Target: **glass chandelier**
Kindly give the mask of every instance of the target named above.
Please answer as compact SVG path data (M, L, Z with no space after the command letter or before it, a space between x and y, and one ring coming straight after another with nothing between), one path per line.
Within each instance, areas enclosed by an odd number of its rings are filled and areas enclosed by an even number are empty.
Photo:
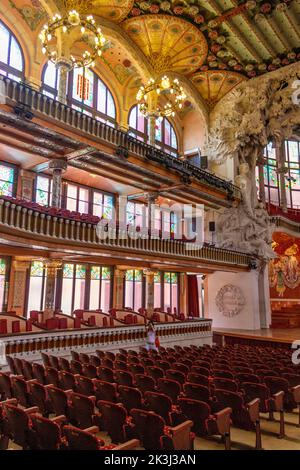
M39 36L42 43L42 52L47 55L48 59L55 64L60 58L57 50L53 50L52 43L53 39L57 38L57 34L64 34L69 33L77 28L80 32L83 39L87 34L90 50L85 50L82 55L76 58L72 55L64 60L69 60L71 68L80 67L85 67L94 66L94 62L97 56L101 56L106 40L102 33L100 28L95 23L95 21L92 15L85 16L80 14L74 9L62 16L59 14L54 15L51 22L45 25L44 26Z
M172 80L165 75L161 79L155 80L151 77L147 84L140 87L137 93L136 98L139 105L140 112L145 116L152 116L159 118L171 116L175 116L175 111L182 108L186 96L177 78ZM166 104L159 105L158 102L159 97L165 97L167 100ZM154 101L155 106L152 106ZM152 99L152 105L151 103L151 97Z

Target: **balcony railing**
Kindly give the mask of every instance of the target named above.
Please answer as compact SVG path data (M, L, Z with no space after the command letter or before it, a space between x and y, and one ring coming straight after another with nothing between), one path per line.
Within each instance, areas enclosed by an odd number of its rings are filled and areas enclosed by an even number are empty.
M127 231L108 227L99 228L96 224L79 220L70 219L37 211L33 208L24 207L16 202L0 198L0 231L15 231L15 235L24 238L35 238L45 242L70 243L74 246L85 247L123 251L127 251L152 255L163 255L190 260L196 262L207 261L221 264L248 267L252 258L247 254L211 246L206 247L196 243L167 239L153 238L143 234L135 233L135 237L130 237Z
M138 325L132 326L105 328L94 328L75 330L60 330L53 332L40 333L42 332L5 335L1 336L1 342L4 344L5 354L21 357L32 360L40 359L40 351L49 352L60 355L66 356L70 355L70 349L80 349L90 353L100 348L109 350L118 349L122 347L133 349L144 345L146 336L145 327ZM212 320L208 319L188 321L177 323L164 323L156 325L156 331L159 337L162 346L171 346L175 344L211 344L212 336Z
M201 183L225 192L227 195L228 199L241 198L240 189L233 184L205 170L198 168L186 161L181 160L138 140L127 133L121 130L112 127L45 95L26 84L17 82L0 74L0 87L4 85L4 95L10 100L16 103L21 103L27 106L34 113L35 111L69 126L86 133L103 141L114 147L121 148L130 153L138 155L151 161L156 162L168 169L178 172L182 176L188 178L193 177Z

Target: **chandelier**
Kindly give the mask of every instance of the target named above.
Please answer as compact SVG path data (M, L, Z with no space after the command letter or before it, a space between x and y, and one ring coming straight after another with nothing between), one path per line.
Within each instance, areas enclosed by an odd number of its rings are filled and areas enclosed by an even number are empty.
M136 98L139 105L140 112L145 116L153 116L157 118L167 116L174 116L177 109L181 109L186 98L183 88L179 83L178 79L171 80L170 78L165 75L161 79L157 80L150 78L147 84L140 87L137 93ZM167 98L167 103L161 106L158 105L158 100L159 96ZM156 106L153 106L153 100L156 104ZM151 102L151 96L153 98L152 105Z
M59 14L54 15L51 22L45 25L44 26L39 36L42 43L42 50L43 54L47 55L50 61L56 64L61 58L57 52L51 46L53 39L57 38L57 34L64 34L69 33L77 28L81 33L82 39L89 43L91 51L87 50L79 57L75 58L74 56L70 55L69 61L72 68L79 67L85 67L94 66L94 62L97 56L101 56L106 40L102 33L100 28L95 23L95 21L92 15L85 16L80 14L74 9L62 16Z

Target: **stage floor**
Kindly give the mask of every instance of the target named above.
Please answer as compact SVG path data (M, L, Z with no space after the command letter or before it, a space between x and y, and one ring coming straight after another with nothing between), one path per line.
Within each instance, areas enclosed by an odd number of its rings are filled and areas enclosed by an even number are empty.
M223 335L229 337L233 337L249 339L249 340L253 339L273 342L286 343L290 344L294 341L299 340L300 342L300 328L280 329L264 329L252 330L234 329L214 328L212 332L218 335Z

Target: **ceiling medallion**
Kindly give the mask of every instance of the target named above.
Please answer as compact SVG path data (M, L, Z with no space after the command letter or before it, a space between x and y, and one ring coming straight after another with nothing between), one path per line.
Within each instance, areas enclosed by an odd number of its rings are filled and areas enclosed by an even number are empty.
M42 52L47 55L48 60L56 64L61 58L55 48L54 39L57 39L58 35L70 34L74 29L79 31L83 39L87 38L90 50L86 50L82 55L76 58L72 55L68 58L64 57L64 60L69 62L70 68L81 67L85 67L94 66L95 57L101 56L103 49L106 44L106 40L102 33L100 28L95 23L95 21L92 15L83 16L74 9L62 16L59 14L54 15L50 23L45 25L44 26L39 36L42 43Z
M183 88L176 78L172 80L165 75L161 78L155 80L151 78L146 85L142 85L139 89L136 96L140 111L143 115L148 116L162 117L166 116L174 116L177 109L181 109L186 98ZM167 100L166 104L159 104L158 100L161 97Z

